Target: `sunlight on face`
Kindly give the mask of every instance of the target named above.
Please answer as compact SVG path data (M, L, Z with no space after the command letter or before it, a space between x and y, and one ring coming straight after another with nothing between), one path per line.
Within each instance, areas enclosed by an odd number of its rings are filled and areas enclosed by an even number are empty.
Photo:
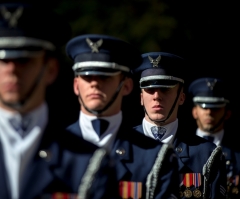
M145 115L146 119L151 122L151 121L148 117L148 116L153 120L163 120L167 118L177 96L178 86L177 86L173 88L152 88L142 89L141 98L141 105L145 105L144 106L149 116ZM178 101L172 114L167 123L169 123L175 120L177 116L177 114L178 106L182 104L183 103L185 98L183 97L185 96L183 92L181 92Z
M75 77L74 82L74 91L77 96L81 95L81 99L79 99L80 103L84 102L84 104L88 109L95 110L95 111L102 110L112 99L123 77L122 74L120 74L116 76L96 76L92 75L86 76L81 76ZM111 108L116 109L115 112L120 110L121 106L122 93L122 89L119 94L118 97ZM86 111L83 105L82 107L81 105L81 110L85 112Z

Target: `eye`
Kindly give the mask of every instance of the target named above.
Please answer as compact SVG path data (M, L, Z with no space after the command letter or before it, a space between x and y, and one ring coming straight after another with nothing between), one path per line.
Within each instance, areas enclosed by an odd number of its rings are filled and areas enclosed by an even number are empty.
M80 77L86 81L91 81L95 80L100 81L105 81L111 78L111 76L99 75L81 75Z
M19 58L15 60L17 63L21 64L25 64L29 62L31 60L28 58Z
M157 90L157 88L145 88L144 91L150 94L152 94L156 92Z
M102 75L98 76L100 78L98 79L105 80L110 79L110 76Z
M170 88L159 88L160 91L164 93L168 92L172 89Z

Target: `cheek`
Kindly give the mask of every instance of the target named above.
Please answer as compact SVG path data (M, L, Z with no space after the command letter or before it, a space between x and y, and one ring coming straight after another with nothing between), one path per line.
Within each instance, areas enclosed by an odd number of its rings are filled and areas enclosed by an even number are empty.
M141 94L141 105L148 106L149 106L151 102L153 97L151 95Z
M74 79L74 92L77 96L78 95L82 92L80 91L85 89L81 88L83 87L79 85L81 85L79 79Z
M142 106L143 104L143 97L141 92L140 97L140 102Z

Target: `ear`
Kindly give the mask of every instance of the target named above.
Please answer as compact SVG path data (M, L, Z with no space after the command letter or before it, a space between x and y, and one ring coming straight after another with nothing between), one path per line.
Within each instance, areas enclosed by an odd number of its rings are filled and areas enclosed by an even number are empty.
M192 109L192 115L194 119L197 119L197 109L195 105Z
M129 95L132 91L133 89L133 80L131 78L127 77L126 78L124 81L124 84L122 90L123 96Z
M143 106L144 105L143 102L143 93L142 92L140 93L141 105Z
M75 77L74 80L73 85L73 89L76 96L77 94L77 97L80 93L79 92L78 79L78 77Z
M184 92L181 92L180 94L179 101L179 105L183 105L183 104L185 100L186 96Z
M55 58L49 58L46 64L47 64L47 75L46 73L47 79L46 77L47 81L47 85L49 85L53 83L56 79L58 75L59 71L59 63L57 59Z

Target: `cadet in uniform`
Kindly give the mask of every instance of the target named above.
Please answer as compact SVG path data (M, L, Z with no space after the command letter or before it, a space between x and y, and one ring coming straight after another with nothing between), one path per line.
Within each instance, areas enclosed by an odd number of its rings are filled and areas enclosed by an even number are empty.
M186 63L184 59L174 54L163 52L151 52L142 54L143 63L133 71L135 75L139 80L141 91L141 104L143 107L145 114L141 125L134 127L135 130L153 139L164 143L168 143L173 145L178 157L180 182L179 187L180 198L208 198L215 199L226 198L226 176L221 148L217 148L214 144L209 142L204 139L189 133L187 126L181 126L178 117L179 106L183 105L185 100L184 85L184 78Z
M189 87L189 93L191 96L194 105L192 109L192 116L196 121L197 127L196 134L201 137L203 137L217 145L222 147L223 153L225 157L226 162L227 176L227 190L228 198L240 198L239 187L239 176L236 172L240 169L240 165L236 164L236 155L230 135L226 132L225 127L226 121L230 118L231 114L230 104L227 93L226 86L223 80L219 78L211 77L203 77L193 81Z
M66 46L66 51L69 57L74 61L73 70L75 74L74 83L74 91L78 98L80 105L79 119L73 124L68 127L67 130L103 148L107 149L115 161L117 173L117 180L119 183L119 190L120 198L128 199L129 198L156 199L175 198L178 193L177 160L174 151L170 146L161 144L152 139L133 131L131 126L122 116L121 106L123 97L129 94L133 88L133 81L130 75L130 70L140 65L142 60L141 55L137 49L126 41L107 35L88 34L75 37L68 42Z
M61 124L61 118L51 112L45 97L47 87L54 82L58 74L59 63L57 59L60 47L71 38L71 31L70 27L67 23L54 13L42 7L20 2L13 3L0 3L0 180L0 199L31 199L44 197L45 198L68 197L77 195L90 196L90 198L110 198L105 192L106 189L111 190L108 186L108 172L112 171L111 162L107 156L106 151L98 149L95 145L80 139L73 135L65 133L65 129ZM86 177L90 174L96 183L86 187L86 182L92 182ZM92 168L92 162L97 168ZM94 173L88 172L94 170Z

